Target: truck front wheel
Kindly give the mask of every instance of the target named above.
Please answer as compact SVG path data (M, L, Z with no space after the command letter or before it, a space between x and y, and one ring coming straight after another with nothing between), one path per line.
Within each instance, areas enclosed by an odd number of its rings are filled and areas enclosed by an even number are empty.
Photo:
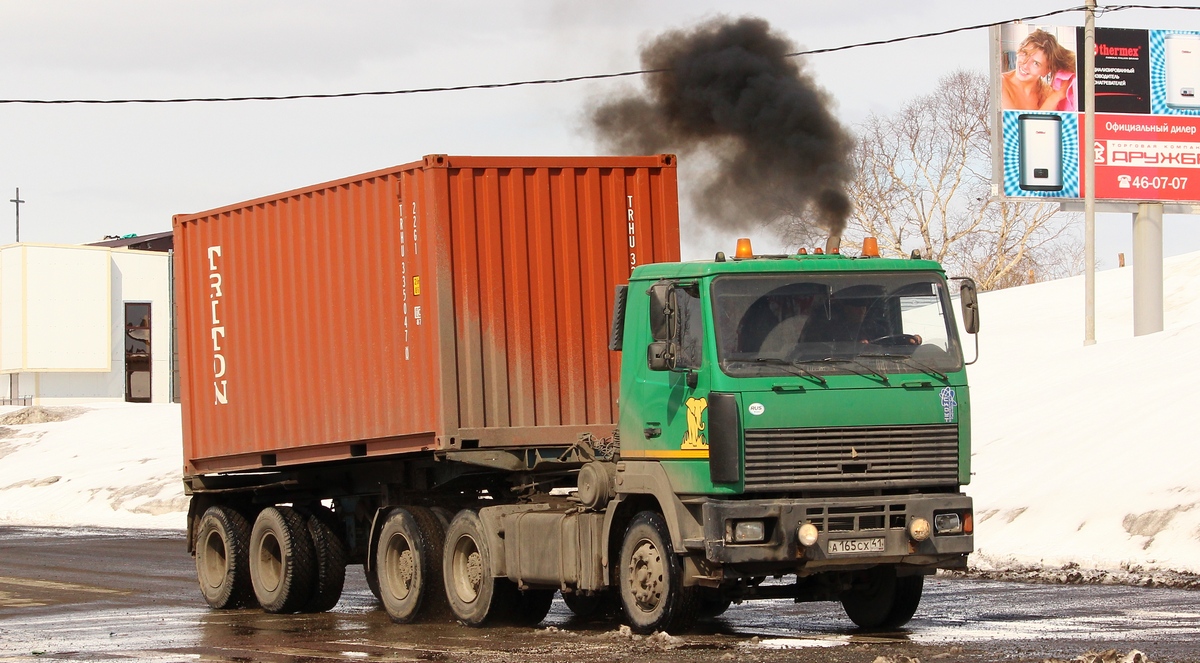
M863 585L843 594L840 600L847 615L859 628L871 630L889 630L899 628L908 622L915 613L921 598L924 575L898 577L894 568L881 566L869 570Z
M292 508L280 506L264 508L255 521L250 538L250 574L255 596L264 610L269 613L291 613L302 609L310 599L316 573L315 553L305 519Z
M445 531L439 519L429 509L418 507L394 508L388 515L380 533L375 565L380 599L390 618L397 623L409 623L423 618L445 617L447 610L441 567Z
M250 525L240 513L233 509L221 506L213 506L205 511L197 527L195 558L198 582L205 600L214 609L238 608L251 602L252 592L250 579L249 558Z
M695 621L700 605L700 595L696 586L683 586L683 564L672 548L669 531L663 517L655 512L645 511L638 514L627 528L620 556L619 576L621 601L630 626L635 633L648 634L657 631L673 631L686 627Z

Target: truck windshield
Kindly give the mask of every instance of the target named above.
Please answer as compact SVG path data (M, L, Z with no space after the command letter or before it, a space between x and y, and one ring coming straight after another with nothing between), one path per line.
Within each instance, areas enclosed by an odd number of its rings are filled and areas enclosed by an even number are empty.
M713 280L711 292L719 363L725 374L741 377L810 374L849 374L870 371L882 373L924 373L940 376L962 368L962 359L945 279L934 273L794 274L773 275L726 275Z

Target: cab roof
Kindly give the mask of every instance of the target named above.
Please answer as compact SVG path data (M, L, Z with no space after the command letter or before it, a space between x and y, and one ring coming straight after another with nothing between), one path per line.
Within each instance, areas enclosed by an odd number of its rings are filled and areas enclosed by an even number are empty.
M656 263L643 265L634 269L629 280L653 280L673 278L698 278L727 274L816 272L885 272L908 271L932 271L943 273L941 265L937 261L920 259L874 258L853 257L837 254L833 255L804 255L768 256L739 259L730 258L723 262L710 260L675 263Z

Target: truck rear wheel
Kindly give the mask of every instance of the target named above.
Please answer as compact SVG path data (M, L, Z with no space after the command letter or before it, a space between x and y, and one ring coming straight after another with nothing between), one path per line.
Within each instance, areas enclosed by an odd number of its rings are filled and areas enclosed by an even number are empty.
M195 558L198 582L205 600L212 608L219 609L237 608L250 603L252 594L249 565L249 545L251 528L245 517L233 509L221 506L213 506L206 510L199 523L196 537Z
M601 591L587 594L576 592L563 593L562 598L569 610L581 621L610 621L615 620L621 611L621 607L613 591Z
M897 577L895 569L891 567L876 567L868 572L867 580L863 587L844 593L840 599L848 617L860 628L872 630L889 630L899 628L908 622L916 612L921 598L924 576L920 575Z
M702 619L709 619L718 617L728 610L732 603L731 599L723 597L718 589L711 588L702 588L699 590L700 596L700 606L698 612L698 617Z
M249 562L251 580L255 595L263 609L270 613L291 613L302 609L311 596L316 570L313 545L305 520L291 507L278 506L265 508L257 518L251 531Z
M502 584L508 580L494 578L492 555L483 525L477 513L472 510L462 510L455 516L446 534L443 558L443 574L448 602L456 618L468 626L481 626L497 613L511 593Z
M307 529L313 544L315 569L314 585L311 596L302 609L303 612L323 612L332 609L339 601L344 585L347 553L346 546L338 532L340 526L333 513L324 507L318 506L303 511Z
M500 616L516 626L535 626L544 620L551 608L556 590L552 589L530 589L522 591L513 583L507 580L498 580L505 585L508 593L507 602ZM494 611L501 607L494 601L493 606Z
M695 620L700 606L698 587L683 585L683 564L672 548L669 531L663 517L656 512L645 511L636 515L627 528L620 556L619 576L621 601L631 628L635 633L648 634L657 631L672 631L687 627Z
M375 569L377 573L380 600L391 619L398 623L410 623L424 618L448 616L441 567L445 532L438 518L428 509L420 507L403 507L394 509L389 513L382 527L376 552Z

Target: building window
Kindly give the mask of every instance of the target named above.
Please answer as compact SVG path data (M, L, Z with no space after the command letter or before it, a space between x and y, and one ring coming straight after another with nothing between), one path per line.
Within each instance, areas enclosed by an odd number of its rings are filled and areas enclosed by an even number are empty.
M129 402L143 402L147 403L151 401L151 305L147 303L125 303L125 333L123 339L125 354L125 400Z

